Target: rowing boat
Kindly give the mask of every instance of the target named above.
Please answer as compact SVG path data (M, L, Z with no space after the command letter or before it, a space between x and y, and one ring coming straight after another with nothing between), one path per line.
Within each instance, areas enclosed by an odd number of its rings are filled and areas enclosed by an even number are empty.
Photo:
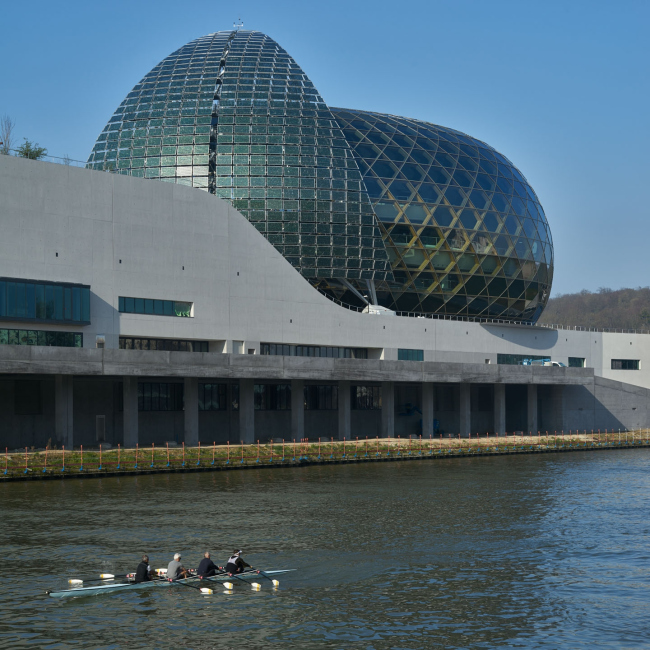
M118 591L143 590L162 587L169 587L175 584L165 579L153 579L155 580L140 583L130 582L113 582L92 586L85 587L81 586L63 590L46 592L49 596L54 598L77 597L117 592ZM255 570L253 571L236 574L238 579L248 580L259 578L259 574ZM225 575L221 575L213 576L208 579L211 582L226 582L234 579L226 573ZM274 577L296 569L289 569L287 570L278 570L264 571L264 574ZM202 581L199 576L192 576L192 577L175 581L179 583L193 583Z

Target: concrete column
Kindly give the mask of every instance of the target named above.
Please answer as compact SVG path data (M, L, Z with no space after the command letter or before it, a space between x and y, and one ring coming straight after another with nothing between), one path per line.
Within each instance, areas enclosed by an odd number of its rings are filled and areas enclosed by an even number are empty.
M494 432L500 436L505 434L506 430L506 411L505 388L505 384L494 384Z
M468 437L471 432L471 385L468 383L460 383L460 431L461 437Z
M69 375L55 375L55 437L68 449L72 449L74 444L73 435L73 377Z
M351 436L351 390L349 381L339 381L338 386L338 439L341 440L345 439L350 440Z
M184 380L184 441L186 446L197 446L199 439L199 424L198 401L198 379L193 377L186 377Z
M422 435L423 439L429 439L434 433L434 413L433 384L425 381L422 385Z
M138 377L123 377L123 446L126 448L134 448L138 442Z
M393 438L394 436L395 413L394 394L394 382L382 382L381 386L382 392L382 438Z
M291 418L292 426L291 437L298 441L305 438L304 413L304 380L291 380Z
M239 383L239 430L240 442L247 444L252 444L255 440L255 429L254 422L255 418L254 401L254 379L242 379Z
M538 398L537 393L537 384L529 384L527 388L527 423L528 431L535 435L538 430L538 413L537 402Z

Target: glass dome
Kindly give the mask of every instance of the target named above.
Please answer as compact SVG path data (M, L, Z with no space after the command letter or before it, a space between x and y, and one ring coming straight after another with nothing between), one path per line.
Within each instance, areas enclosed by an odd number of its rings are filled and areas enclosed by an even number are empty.
M519 171L506 158L487 145L457 131L415 120L366 112L329 108L301 68L274 40L259 32L237 30L211 34L186 44L158 64L126 96L98 138L86 165L91 168L192 186L230 201L320 292L358 309L372 301L398 312L504 318L535 322L546 304L552 279L553 253L550 231L537 197Z

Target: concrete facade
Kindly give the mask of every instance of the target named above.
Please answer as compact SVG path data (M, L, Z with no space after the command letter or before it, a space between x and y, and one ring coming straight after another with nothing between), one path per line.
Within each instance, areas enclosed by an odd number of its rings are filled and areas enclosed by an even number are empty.
M82 326L0 321L0 327L83 332L83 349L0 344L0 446L44 445L48 439L67 446L104 441L128 445L170 440L192 444L225 440L251 442L261 438L343 437L432 435L513 430L647 427L650 380L650 336L356 313L339 306L314 290L244 217L223 200L188 187L0 155L0 277L80 283L91 286L91 325ZM138 384L144 382L181 383L186 412L145 411L138 404ZM261 356L261 342L281 344L365 348L369 359ZM119 313L119 296L192 302L192 318ZM209 352L167 352L118 349L120 336L207 341ZM498 365L497 354L544 355L567 364L569 357L585 358L585 368ZM256 400L256 384L291 385L290 406L266 411ZM337 387L337 408L307 411L301 394L308 385ZM358 385L382 387L382 409L375 411L355 411L350 394ZM228 397L218 410L199 411L199 395L203 383L225 384ZM397 361L399 348L423 350L424 362ZM612 370L611 359L639 359L640 370ZM39 407L29 395L26 378L38 383Z

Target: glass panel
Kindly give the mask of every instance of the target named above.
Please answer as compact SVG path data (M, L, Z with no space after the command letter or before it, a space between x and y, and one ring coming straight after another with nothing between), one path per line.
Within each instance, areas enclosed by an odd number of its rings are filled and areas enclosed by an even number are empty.
M46 314L46 320L53 320L55 316L55 305L54 290L54 286L50 285L46 285L45 288Z
M72 293L71 288L65 286L64 291L64 319L68 321L72 320Z
M26 283L26 312L25 314L27 318L32 319L36 319L36 300L35 285L31 283Z
M54 286L54 299L55 303L54 320L63 320L64 316L64 294L62 286Z
M36 285L35 290L35 318L43 320L46 318L45 289L45 285Z
M72 312L72 321L81 321L81 289L75 286L72 290L72 303L73 307Z
M6 306L7 294L6 281L0 281L0 317L6 316Z
M90 322L90 288L82 288L81 292L82 302L82 311L81 320L85 322Z
M134 312L138 314L143 314L144 312L144 299L140 298L135 298L134 301Z

